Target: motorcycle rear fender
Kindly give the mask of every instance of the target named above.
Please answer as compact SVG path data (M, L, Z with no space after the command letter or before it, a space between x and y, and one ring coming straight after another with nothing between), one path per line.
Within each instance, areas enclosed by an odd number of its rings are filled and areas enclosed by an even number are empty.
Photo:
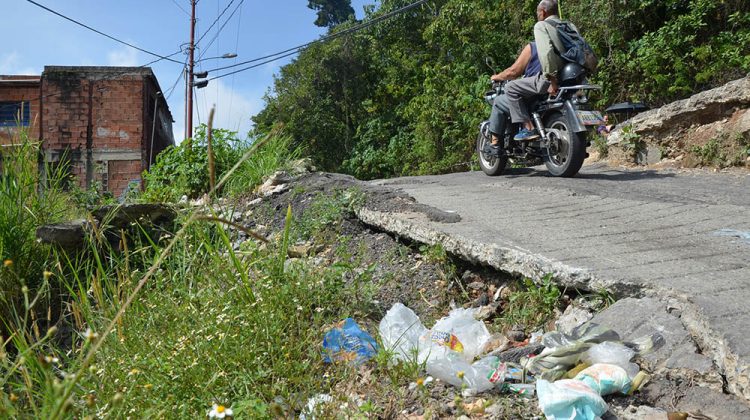
M583 123L578 116L575 108L571 100L567 99L564 104L563 112L568 121L571 130L576 133L584 132L588 131L586 127Z

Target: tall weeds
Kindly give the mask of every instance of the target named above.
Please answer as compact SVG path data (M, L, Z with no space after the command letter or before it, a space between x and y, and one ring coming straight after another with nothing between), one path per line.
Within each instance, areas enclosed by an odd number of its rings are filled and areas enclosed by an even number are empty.
M65 180L63 173L48 166L42 168L46 174L39 173L39 144L32 141L25 131L21 130L14 145L3 146L0 176L0 253L5 269L0 271L0 319L8 320L17 307L22 297L22 287L26 287L33 292L41 288L45 261L49 260L50 250L36 241L35 233L38 226L61 220L70 213L71 206L66 196L61 193L60 187Z
M285 230L268 243L249 241L239 247L221 225L197 212L181 216L178 230L157 240L146 236L147 229L140 229L140 235L121 235L121 243L114 249L102 230L94 229L89 238L89 250L76 256L46 251L38 257L39 278L28 273L27 279L36 279L37 289L19 288L19 305L5 321L8 331L0 347L0 417L58 418L77 417L201 417L213 402L231 404L236 414L254 418L271 416L277 397L286 401L305 400L311 393L329 386L318 348L323 327L345 315L348 290L343 283L345 267L316 267L286 259L293 223L288 210ZM64 294L60 321L55 328L39 328L34 319L41 301ZM215 189L222 188L230 178L255 171L243 166L273 140L266 138L255 143L225 174ZM2 269L2 274L16 285L24 284L13 263ZM17 194L21 201L50 199L52 194L40 196L31 188ZM33 228L41 219L32 221L26 242L33 242ZM51 294L50 282L62 289Z

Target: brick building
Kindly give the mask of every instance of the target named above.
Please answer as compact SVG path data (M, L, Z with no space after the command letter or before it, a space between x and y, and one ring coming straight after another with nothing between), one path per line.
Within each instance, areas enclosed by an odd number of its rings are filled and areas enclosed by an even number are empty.
M76 67L46 66L41 76L0 76L0 143L6 146L12 142L19 124L27 129L30 135L41 140L44 161L52 165L62 165L77 179L80 186L86 188L98 185L118 196L132 182L141 183L141 173L153 163L157 154L168 146L174 144L172 129L173 119L156 78L150 68L138 67Z

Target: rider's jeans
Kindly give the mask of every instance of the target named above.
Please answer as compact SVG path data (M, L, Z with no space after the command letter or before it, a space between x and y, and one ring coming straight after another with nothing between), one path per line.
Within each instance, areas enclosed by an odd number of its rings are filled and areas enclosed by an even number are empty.
M505 126L509 112L508 100L507 95L503 94L497 96L494 101L489 121L489 131L501 138L503 137L505 130Z

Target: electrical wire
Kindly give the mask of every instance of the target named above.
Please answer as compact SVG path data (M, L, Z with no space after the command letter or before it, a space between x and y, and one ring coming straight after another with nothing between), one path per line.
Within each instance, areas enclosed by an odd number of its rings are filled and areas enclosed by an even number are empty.
M220 33L231 19L240 7L241 7L245 0L241 0L229 16L222 25L217 31L206 47L204 47L203 53L199 57L199 61L202 57L208 50L213 43L218 37Z
M425 3L430 0L419 0L415 2L387 13L371 20L341 31L301 45L261 57L230 65L207 70L211 72L223 70L257 62L262 60L271 59L261 63L214 77L208 80L213 80L241 72L247 70L290 56L311 45L332 40L367 28Z
M228 115L231 116L233 108L234 90L235 75L233 75L231 80L230 95L229 111ZM239 41L242 18L242 11L240 8L240 13L238 19L236 39L235 47L234 51L238 50ZM237 61L237 57L234 58L234 63L238 62ZM237 130L239 130L239 126Z
M83 23L62 14L33 0L25 0L28 2L49 12L67 20L94 32L117 42L153 56L158 57L162 60L166 60L180 64L181 62L159 54L149 51L127 42L93 28Z
M227 5L224 10L220 13L214 21L198 40L198 41L195 42L195 45L199 45L202 40L210 31L213 27L215 25L234 2L236 0L231 0ZM26 0L29 1L31 0Z
M186 10L175 0L170 0L181 10L189 17L192 15Z
M175 90L180 80L184 77L185 73L184 69L180 71L180 72L177 79L168 91L166 97L165 95L165 99L168 101L171 96ZM186 66L187 64L187 58L185 64Z
M37 101L51 97L58 96L63 94L63 92L58 92L39 96L35 98L28 99L24 99L17 102L33 102ZM125 72L118 72L107 76L97 79L97 81L105 81L113 79L122 76ZM136 67L134 68L144 68L154 63L162 60L164 58L160 58ZM5 104L0 106L0 108L7 106L17 106L14 104ZM171 57L183 51L179 51L170 55L167 57ZM180 64L186 65L186 62Z

